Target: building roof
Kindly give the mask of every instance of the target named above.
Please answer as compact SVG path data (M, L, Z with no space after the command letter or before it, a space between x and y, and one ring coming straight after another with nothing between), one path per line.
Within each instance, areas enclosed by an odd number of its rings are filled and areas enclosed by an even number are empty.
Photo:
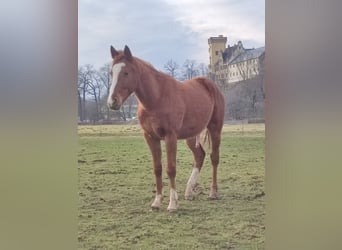
M259 58L265 51L265 47L259 47L261 48L253 49L246 49L245 52L239 55L234 59L229 63L232 64L233 64L245 61L252 59Z
M224 63L228 63L228 64L233 60L240 54L244 53L246 50L243 46L242 42L240 41L238 41L238 43L232 46L228 46L222 54L222 58Z
M222 54L223 62L228 62L226 61L230 62L228 61L232 59L231 58L233 54L233 53L237 48L238 45L234 45L231 47L226 48L226 49Z
M210 37L208 40L208 44L217 42L220 43L224 42L224 45L227 41L227 37L222 36L224 35L220 35L217 37Z

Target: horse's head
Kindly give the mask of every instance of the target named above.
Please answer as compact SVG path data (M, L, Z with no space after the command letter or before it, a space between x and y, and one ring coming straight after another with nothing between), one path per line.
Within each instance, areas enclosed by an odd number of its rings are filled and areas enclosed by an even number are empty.
M110 47L111 55L113 59L110 72L112 81L110 88L108 97L107 102L109 108L115 110L119 110L125 100L129 97L131 93L135 91L137 87L138 81L137 69L134 63L134 59L128 46L126 45L123 51L118 51L112 46Z

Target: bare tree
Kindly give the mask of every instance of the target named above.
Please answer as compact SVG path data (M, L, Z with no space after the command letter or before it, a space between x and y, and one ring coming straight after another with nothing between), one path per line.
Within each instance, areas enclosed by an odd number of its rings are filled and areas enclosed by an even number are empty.
M266 97L265 86L264 76L265 68L265 51L259 58L258 62L259 76L259 84L263 99L264 101Z
M128 111L127 112L128 118L132 118L133 114L133 107L136 107L137 105L137 100L135 94L133 94L129 96L125 102L126 103L128 107Z
M186 80L191 79L197 76L198 76L199 72L198 74L197 64L195 60L192 60L186 59L183 65L183 79Z
M110 120L110 115L111 113L109 108L106 103L107 97L108 97L111 83L110 69L110 65L111 64L107 63L100 68L98 72L98 76L100 80L102 83L104 89L104 93L101 103L101 111L105 112L106 114L106 119Z
M244 108L244 113L245 118L255 117L264 112L257 109L257 105L264 107L264 101L265 97L264 86L263 54L256 62L253 66L248 66L247 61L243 61L236 64L239 74L241 78L240 82L238 83L241 87L240 95L241 103L246 103L242 105Z
M79 116L81 121L84 121L86 118L86 101L87 93L89 88L89 84L91 81L92 76L91 72L92 66L88 64L89 65L82 66L78 68L78 94L79 112Z
M95 104L95 108L96 116L92 119L96 119L96 121L97 121L102 118L100 105L101 101L101 97L103 88L103 83L100 76L93 66L92 65L86 68L90 77L89 78L90 80L88 84L89 88L87 93L92 97Z
M250 69L249 68L246 64L247 64L247 61L243 61L238 63L237 62L236 66L239 72L239 74L241 77L241 81L244 81L248 79L249 75L249 73L248 75Z
M200 63L198 67L199 75L202 76L208 77L209 75L209 71L208 66L204 63Z
M176 62L171 59L164 65L164 69L165 69L167 74L171 75L173 77L177 78L179 67L179 66Z
M85 99L82 99L83 89L84 89L87 87L83 85L85 83L81 81L80 74L80 69L78 69L78 117L80 121L82 121L84 120L84 116L83 101L85 101Z
M100 79L103 84L105 91L106 95L107 94L108 96L111 83L110 69L110 65L109 63L105 63L98 71L98 75Z

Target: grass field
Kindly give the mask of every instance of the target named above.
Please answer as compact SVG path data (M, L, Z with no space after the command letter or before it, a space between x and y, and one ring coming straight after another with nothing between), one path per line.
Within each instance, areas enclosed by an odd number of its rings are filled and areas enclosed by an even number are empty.
M221 153L221 159L218 172L218 182L220 199L215 201L208 200L209 189L211 180L211 165L207 156L199 178L195 199L191 201L184 200L184 190L192 169L192 156L184 141L178 141L177 168L177 175L176 180L180 206L179 210L175 214L170 214L166 211L169 192L165 165L163 166L164 198L160 211L153 211L149 208L155 195L154 178L151 163L151 157L138 125L114 126L82 126L78 127L79 139L78 165L79 173L79 249L242 249L264 249L265 215L264 171L264 124L257 125L225 125L222 136ZM165 161L165 154L163 150L163 164Z

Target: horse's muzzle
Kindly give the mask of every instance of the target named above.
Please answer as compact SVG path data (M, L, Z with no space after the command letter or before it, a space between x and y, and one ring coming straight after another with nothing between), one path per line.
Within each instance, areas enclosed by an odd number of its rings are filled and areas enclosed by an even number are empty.
M114 98L112 103L108 103L108 107L113 110L119 110L121 108L121 104L119 102L117 98Z

